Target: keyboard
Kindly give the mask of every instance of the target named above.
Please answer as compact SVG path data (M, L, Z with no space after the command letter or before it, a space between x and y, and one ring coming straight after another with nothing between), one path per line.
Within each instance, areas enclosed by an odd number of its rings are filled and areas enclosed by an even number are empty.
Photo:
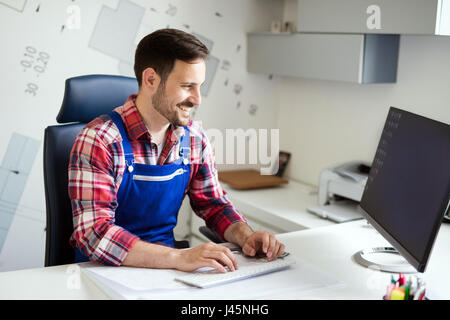
M203 268L189 274L181 276L175 278L176 281L179 281L189 285L201 288L207 288L213 286L249 278L285 269L295 263L295 261L288 253L284 253L282 256L275 260L268 262L266 258L256 258L244 256L244 254L234 252L238 261L238 269L232 272L223 273L211 268Z

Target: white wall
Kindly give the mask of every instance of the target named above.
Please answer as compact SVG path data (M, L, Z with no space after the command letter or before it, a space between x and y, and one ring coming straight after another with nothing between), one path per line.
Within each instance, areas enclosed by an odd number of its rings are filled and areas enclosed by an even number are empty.
M247 74L245 67L246 61L246 32L268 29L271 20L280 18L283 10L278 0L100 0L0 0L0 41L3 45L0 55L0 113L0 250L0 271L43 266L45 245L45 206L43 180L42 149L44 128L53 125L63 97L65 78L94 73L131 75L134 51L137 44L143 36L157 29L169 26L198 34L213 42L212 54L219 62L209 92L194 118L203 120L204 128L276 128L276 96L273 92L277 82L261 75ZM21 139L27 139L39 150L32 155L32 167L27 171L16 174L1 161L8 158L10 141L14 134ZM10 206L8 192L20 199ZM256 114L250 114L249 109L252 104L258 107ZM11 183L10 177L23 179L24 183ZM29 85L36 88L35 95L26 91ZM243 90L235 94L234 85L241 85ZM133 25L137 20L139 24L133 30ZM15 161L21 161L20 154ZM102 32L102 37L94 38Z
M393 106L446 123L450 123L450 37L416 36L401 36L397 80L396 84L372 84L362 85L337 82L304 79L282 78L279 90L278 124L280 129L280 139L281 149L292 152L292 157L286 173L290 178L318 186L320 171L324 168L350 160L363 160L371 163L373 158L389 107Z

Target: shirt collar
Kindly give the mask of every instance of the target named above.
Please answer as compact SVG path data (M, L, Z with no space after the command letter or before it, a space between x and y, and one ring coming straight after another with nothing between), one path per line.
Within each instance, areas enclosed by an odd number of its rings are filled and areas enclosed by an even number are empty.
M128 133L130 140L138 140L142 136L146 134L151 141L151 136L146 125L145 124L142 117L135 104L137 96L136 94L131 94L128 98L125 103L121 108L120 112ZM167 136L166 142L170 141L175 142L179 140L185 133L183 126L175 126L172 124L170 124Z

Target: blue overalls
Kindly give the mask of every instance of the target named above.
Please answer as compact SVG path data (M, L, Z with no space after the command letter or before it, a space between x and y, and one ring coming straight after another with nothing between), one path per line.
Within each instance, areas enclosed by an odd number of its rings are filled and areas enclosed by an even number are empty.
M177 216L183 200L190 175L189 157L190 153L190 137L188 129L184 127L185 135L181 137L179 159L170 164L164 165L151 165L134 163L134 157L125 126L120 115L113 111L109 115L118 128L122 138L122 142L125 158L125 168L122 181L117 194L118 205L115 211L115 224L138 236L142 240L153 243L157 243L174 247L173 229L177 223ZM76 248L75 262L89 261L88 257L82 254L80 250Z

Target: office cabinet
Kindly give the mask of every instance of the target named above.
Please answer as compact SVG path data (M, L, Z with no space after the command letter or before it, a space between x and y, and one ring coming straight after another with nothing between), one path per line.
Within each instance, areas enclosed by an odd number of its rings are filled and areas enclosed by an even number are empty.
M247 70L251 72L295 77L341 81L346 81L356 83L391 83L396 81L399 41L399 35L355 34L305 34L301 33L287 34L252 33L247 35Z
M366 33L389 34L446 35L450 35L450 0L343 0L339 1L333 0L298 0L298 13L297 28L299 32L344 33Z

